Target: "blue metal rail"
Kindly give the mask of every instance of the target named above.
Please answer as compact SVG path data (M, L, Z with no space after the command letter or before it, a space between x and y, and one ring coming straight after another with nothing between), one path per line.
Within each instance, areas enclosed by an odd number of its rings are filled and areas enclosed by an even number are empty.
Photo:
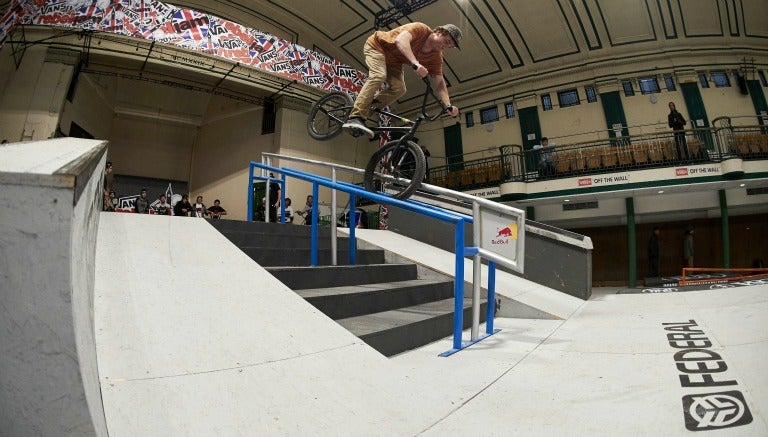
M271 180L262 176L254 176L255 168L280 174L280 183L284 188L287 176L312 183L313 211L318 211L319 187L321 186L350 194L350 223L355 223L354 212L357 198L366 198L378 203L397 207L453 224L455 228L454 322L453 331L453 348L441 354L441 356L449 356L499 331L493 329L493 320L495 312L495 263L491 261L488 265L488 294L486 328L486 334L467 342L462 341L464 301L464 257L482 255L484 251L477 247L464 247L464 225L473 223L473 217L428 205L411 200L400 200L378 193L370 192L358 186L344 182L335 182L331 179L285 167L276 167L251 161L249 169L248 202L248 220L253 221L253 184L255 180ZM311 232L311 266L318 266L318 213L313 213L312 217ZM354 265L356 261L356 250L355 227L349 226L350 264ZM281 189L283 200L280 205L284 205L285 189ZM281 207L281 218L285 215Z

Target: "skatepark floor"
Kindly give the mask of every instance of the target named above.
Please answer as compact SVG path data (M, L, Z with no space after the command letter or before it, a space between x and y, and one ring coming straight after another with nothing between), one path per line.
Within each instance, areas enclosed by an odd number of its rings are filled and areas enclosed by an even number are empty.
M550 314L564 314L560 319L495 319L495 327L501 331L450 357L437 356L452 347L451 337L387 359L312 307L243 254L203 220L102 213L100 222L96 264L95 326L102 395L110 436L292 435L407 436L612 435L682 435L701 429L720 435L768 436L768 372L763 371L768 352L768 285L662 294L616 294L618 289L595 289L589 302L560 299L555 292L520 283L530 304L541 303ZM412 256L421 249L416 242L399 248ZM697 340L686 347L679 336Z

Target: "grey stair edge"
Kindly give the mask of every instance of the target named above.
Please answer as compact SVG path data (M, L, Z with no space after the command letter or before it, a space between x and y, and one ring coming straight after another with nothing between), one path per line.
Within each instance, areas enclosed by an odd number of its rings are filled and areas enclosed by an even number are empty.
M287 271L292 270L307 270L320 269L324 270L331 269L361 269L373 267L406 266L413 265L410 263L377 263L373 264L338 265L334 266L333 265L315 266L268 266L264 268L268 271L275 270Z
M414 279L399 281L372 283L333 287L325 287L295 290L295 292L306 299L308 298L334 296L349 295L361 293L370 293L396 290L404 288L413 288L448 283L452 284L454 281L437 279L428 279Z
M450 298L418 305L375 313L335 320L336 322L357 336L361 337L416 323L449 314L453 313L454 309L454 298ZM464 311L471 308L472 305L471 298L465 298L463 307ZM486 300L481 300L481 305L485 304Z

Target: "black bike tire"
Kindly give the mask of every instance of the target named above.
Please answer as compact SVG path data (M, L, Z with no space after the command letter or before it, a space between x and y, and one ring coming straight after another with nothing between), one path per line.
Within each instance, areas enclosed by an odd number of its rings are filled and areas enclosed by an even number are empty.
M367 191L374 192L377 190L376 181L383 179L375 175L381 173L380 164L386 155L400 148L405 148L405 151L413 155L415 168L409 184L405 185L403 189L396 193L388 195L396 199L403 200L407 199L420 187L426 171L426 159L421 148L414 142L408 141L403 144L398 140L394 140L387 143L376 151L371 157L366 167L364 177L364 184Z
M342 125L347 119L352 109L353 102L350 96L344 92L336 91L324 96L314 103L310 110L307 120L307 129L308 133L313 139L323 141L333 138L342 132ZM327 102L341 98L341 104L335 108L345 108L340 121L337 125L332 127L328 132L322 133L315 130L315 119L323 106Z

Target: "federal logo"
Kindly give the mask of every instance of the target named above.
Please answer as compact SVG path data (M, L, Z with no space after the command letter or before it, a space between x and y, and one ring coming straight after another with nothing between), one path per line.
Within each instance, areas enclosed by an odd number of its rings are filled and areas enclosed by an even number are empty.
M751 423L753 419L751 413L741 392L737 391L727 391L718 393L687 395L682 398L686 428L692 431L701 431L726 428L745 425Z

